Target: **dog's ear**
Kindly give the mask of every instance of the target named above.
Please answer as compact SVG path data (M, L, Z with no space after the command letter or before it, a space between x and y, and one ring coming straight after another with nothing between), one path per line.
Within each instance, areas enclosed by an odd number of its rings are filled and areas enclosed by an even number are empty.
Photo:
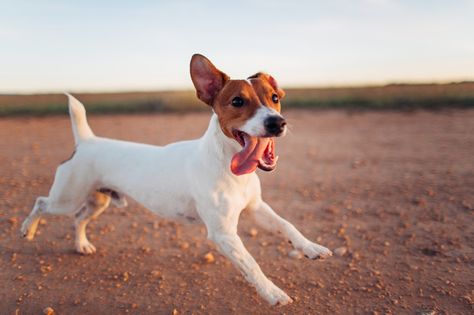
M279 87L277 82L274 78L274 77L266 73L262 72L259 72L247 78L250 79L254 79L258 78L259 79L266 80L272 87L276 92L278 95L280 99L285 97L286 93L280 88Z
M191 59L190 68L191 77L196 90L197 97L208 105L212 106L214 98L223 87L226 82L230 79L227 75L219 70L204 56L199 54L194 54Z

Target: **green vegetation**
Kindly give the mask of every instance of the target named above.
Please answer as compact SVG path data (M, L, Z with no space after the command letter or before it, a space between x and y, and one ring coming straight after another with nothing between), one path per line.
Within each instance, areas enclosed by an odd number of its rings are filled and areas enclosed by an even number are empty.
M393 84L384 86L366 87L332 88L304 89L294 89L289 91L285 105L289 105L295 107L316 108L362 109L381 109L402 110L427 109L436 109L454 107L460 108L467 107L474 107L474 82L462 82L460 83L438 84Z
M149 112L183 111L196 110L203 107L195 97L193 91L166 91L162 92L140 92L108 93L71 93L85 104L88 113L126 113ZM62 94L42 94L20 95L0 95L0 116L8 116L31 115L37 116L46 115L63 114L67 113L67 97Z
M393 84L384 86L364 87L309 88L301 89L286 89L287 95L283 102L284 108L299 107L305 108L324 109L378 110L385 109L398 110L435 109L455 107L459 108L474 107L474 82L459 82L461 83L438 84ZM175 112L204 110L207 106L196 99L194 91L163 91L161 92L135 92L113 93L74 93L86 106L88 113L126 113L149 112ZM66 96L59 94L5 95L0 94L0 116L65 114L67 111Z

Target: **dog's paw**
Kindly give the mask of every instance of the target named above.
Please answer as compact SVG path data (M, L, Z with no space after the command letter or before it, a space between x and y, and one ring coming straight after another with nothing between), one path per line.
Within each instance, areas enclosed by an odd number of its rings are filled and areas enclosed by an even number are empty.
M302 250L307 258L315 260L316 259L323 259L332 256L332 251L325 247L315 243L309 243L308 245L304 246Z
M34 224L30 224L29 219L26 219L22 224L20 231L20 233L21 237L26 239L29 241L33 240L35 235L36 229L36 225Z
M86 255L90 255L95 253L96 251L96 250L95 246L91 243L87 241L86 241L84 242L83 242L76 244L76 251L81 254Z
M270 281L266 288L259 292L262 296L269 304L274 305L286 305L293 302L293 300L282 290L275 285Z

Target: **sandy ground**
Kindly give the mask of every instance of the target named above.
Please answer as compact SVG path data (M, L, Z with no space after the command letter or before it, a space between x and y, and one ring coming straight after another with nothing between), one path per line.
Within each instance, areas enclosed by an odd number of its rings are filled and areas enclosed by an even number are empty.
M347 253L323 261L289 258L290 246L286 240L259 230L255 237L250 232L255 226L248 215L243 214L239 228L243 241L268 277L295 299L291 306L270 307L206 238L205 227L177 224L157 217L133 202L125 209L110 208L88 228L90 238L99 250L94 256L80 256L73 251L72 219L65 217L49 217L44 220L34 241L28 242L19 238L19 228L37 196L47 194L57 165L70 156L74 146L67 117L0 119L0 314L39 314L48 306L62 314L199 314L472 314L474 298L474 110L412 113L374 112L351 114L340 111L312 111L294 110L286 113L292 132L276 144L280 159L278 169L272 173L260 173L265 199L283 216L288 219L308 237L334 249L346 246ZM98 135L156 144L200 136L207 125L209 113L180 115L100 116L89 119L93 128ZM209 264L203 258L210 251L216 260Z

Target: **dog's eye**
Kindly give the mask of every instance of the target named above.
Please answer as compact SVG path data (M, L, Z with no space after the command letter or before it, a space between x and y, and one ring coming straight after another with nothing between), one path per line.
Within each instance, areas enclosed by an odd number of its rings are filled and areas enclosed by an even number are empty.
M236 107L240 107L244 105L244 100L240 97L236 97L234 98L233 98L232 102L232 106Z
M276 105L279 101L279 98L277 94L273 94L272 96L272 100Z

